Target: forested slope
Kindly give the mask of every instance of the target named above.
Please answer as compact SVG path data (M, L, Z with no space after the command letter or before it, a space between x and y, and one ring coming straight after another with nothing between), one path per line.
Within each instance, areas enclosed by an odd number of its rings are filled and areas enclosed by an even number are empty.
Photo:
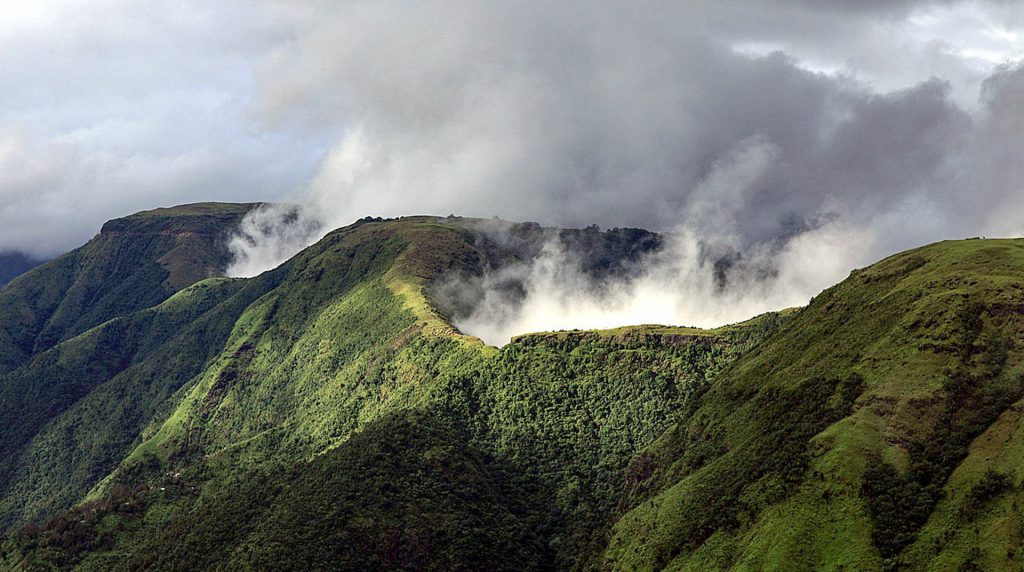
M18 276L39 265L45 261L32 258L25 254L18 252L0 252L0 286L4 285Z
M107 223L100 235L81 248L25 274L0 290L0 332L0 351L7 359L0 373L0 465L0 527L50 514L75 502L118 463L151 416L172 393L200 369L229 333L231 322L268 282L267 277L247 283L236 281L210 282L188 289L169 299L175 292L210 275L222 273L229 257L223 242L251 205L201 204L142 213Z
M125 339L106 340L118 347L159 347L137 360L147 379L175 379L148 394L137 392L138 379L128 376L98 385L67 418L75 428L84 415L123 439L104 450L122 451L125 435L137 436L136 445L122 453L123 461L89 496L87 507L18 532L7 559L28 567L45 562L89 568L129 567L179 545L185 547L173 566L242 565L278 557L327 564L320 544L288 542L287 552L267 553L266 534L284 529L283 537L306 538L333 522L342 537L403 547L411 534L430 546L409 554L384 551L371 557L415 567L468 566L501 547L485 540L509 534L516 542L508 567L567 567L586 549L614 511L628 459L665 429L678 408L716 372L777 322L771 318L722 334L695 330L525 337L499 350L457 333L424 294L432 283L454 272L475 273L494 260L518 257L475 231L423 217L391 221L366 221L335 231L276 271L252 280L203 281L157 307L110 323L70 341L66 353L91 364L90 340L121 323L148 319L169 307L190 313L190 327L163 344L144 344L146 327ZM485 499L477 508L437 496L447 480L430 485L435 463L473 468L462 497ZM32 445L64 463L88 459L80 443L61 453L59 440L40 438ZM23 490L32 479L20 475L12 484L12 512L23 498L53 499L45 487ZM373 486L359 488L375 446L407 460L373 467ZM315 491L283 491L284 484L328 471L337 477ZM59 484L71 479L31 456L18 464ZM104 408L141 410L132 423L112 424L99 413ZM341 507L322 513L335 498L350 498L351 514ZM412 451L381 439L430 444ZM355 565L366 551L332 556ZM452 524L440 537L431 536L439 521ZM492 504L509 513L495 522ZM176 363L168 356L190 356L187 364ZM91 472L79 483L97 483ZM64 427L63 419L46 428Z
M244 215L256 205L251 204L201 203L194 205L148 211L106 223L99 234L85 245L21 275L0 289L0 373L11 371L42 351L112 318L156 305L177 291L205 278L222 275L230 257L225 241Z

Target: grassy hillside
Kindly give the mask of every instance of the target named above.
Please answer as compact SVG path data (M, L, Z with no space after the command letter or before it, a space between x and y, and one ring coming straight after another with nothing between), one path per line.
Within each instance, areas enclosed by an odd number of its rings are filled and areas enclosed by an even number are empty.
M0 354L6 355L8 371L0 367L0 456L9 462L0 463L0 527L68 508L117 464L154 412L219 349L237 316L269 281L265 278L245 283L237 281L208 281L170 297L178 288L217 272L228 260L222 242L251 205L202 204L142 213L107 223L100 235L83 247L22 276L0 290L0 333Z
M527 507L514 502L524 496L514 483L469 443L465 434L440 424L434 415L403 411L374 420L338 447L289 467L280 467L243 475L206 490L192 511L172 514L160 528L133 535L130 555L126 560L113 553L92 553L82 561L82 568L102 569L112 567L171 569L236 568L285 569L541 569L547 557L545 546L527 524ZM161 489L162 503L178 482ZM150 508L140 520L151 519L155 509Z
M158 306L104 324L38 355L28 365L0 378L0 430L5 437L0 441L0 456L11 461L0 466L0 526L52 515L56 510L69 508L114 468L137 441L140 431L160 412L166 410L175 392L204 367L226 340L235 317L272 282L274 276L267 276L247 284L231 280L203 282L183 291Z
M1024 326L1024 241L975 240L941 243L890 257L821 294L777 333L727 369L676 426L635 459L632 466L645 466L645 477L631 488L605 551L593 561L594 567L636 569L921 569L1002 569L1020 567L1020 519L1015 502L1020 490L1020 457L1008 462L1015 454L1018 401L1024 394L1024 358L1019 342Z
M38 260L31 258L24 254L19 252L0 252L0 287L22 274L41 264L44 260Z

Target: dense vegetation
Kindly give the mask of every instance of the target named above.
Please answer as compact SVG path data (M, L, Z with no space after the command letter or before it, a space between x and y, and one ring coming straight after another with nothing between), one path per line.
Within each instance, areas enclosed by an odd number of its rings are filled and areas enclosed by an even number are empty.
M335 449L287 468L281 467L240 475L204 492L201 502L195 502L196 477L176 474L158 487L112 489L109 500L88 504L47 524L44 529L21 532L21 541L60 566L78 562L84 568L170 569L193 570L213 567L277 569L450 569L455 568L540 569L546 550L522 519L524 509L508 502L521 497L508 479L497 473L466 440L466 436L443 426L430 415L409 412L392 414L373 422ZM195 510L173 512L171 506L194 505ZM125 548L129 542L130 554L111 553L112 548ZM160 527L146 527L150 520L159 520Z
M1019 511L1024 361L1017 341L1024 333L1024 242L969 240L937 244L887 259L817 296L808 307L713 331L655 326L524 335L499 350L456 332L428 294L451 274L473 275L529 257L538 237L560 236L563 243L589 252L588 273L627 272L634 260L660 246L658 235L628 229L571 231L453 218L412 217L398 220L367 219L334 232L278 269L253 279L200 278L225 260L217 248L195 248L170 271L164 251L145 252L124 271L164 287L165 296L113 306L101 295L79 312L108 315L99 323L54 321L63 339L19 356L16 348L0 383L0 453L15 461L0 467L0 523L10 532L0 551L0 568L97 570L237 568L290 569L766 569L1003 568L1021 563L1024 520ZM180 240L186 225L210 223L211 237L225 206L199 206L130 217L103 227L109 239L141 236L154 227ZM47 265L26 274L0 292L24 298L61 267Z
M126 233L142 217L148 222L126 236L100 235L87 245L33 271L0 290L0 329L14 334L0 337L0 355L8 356L10 371L0 370L0 457L8 461L0 464L0 526L48 514L79 499L122 458L143 427L174 391L195 374L229 334L232 322L267 283L266 277L246 284L236 281L213 281L196 286L168 299L177 289L167 281L174 275L165 265L196 274L195 279L221 271L228 258L222 243L231 225L236 224L250 205L202 204L183 209L161 209L105 224ZM140 291L118 283L121 279Z
M12 546L33 561L101 568L133 563L151 548L162 553L170 523L199 530L210 507L223 507L223 522L234 531L256 511L268 523L309 502L298 514L314 514L323 503L312 497L251 505L264 484L296 479L301 472L321 470L332 459L348 459L330 465L346 489L364 473L363 465L341 454L358 435L386 435L377 429L416 411L416 426L435 436L435 428L463 440L452 463L476 463L497 481L485 487L501 507L514 507L515 524L530 540L529 556L539 566L570 565L614 512L626 462L669 424L677 409L722 366L775 325L771 319L719 334L687 330L523 338L499 351L456 334L421 293L427 285L453 271L474 271L502 256L501 247L458 225L438 225L428 218L364 222L333 233L276 271L252 280L204 280L158 305L109 321L41 354L14 372L22 388L43 377L69 380L9 398L13 409L36 403L53 405L34 414L8 417L23 437L4 444L22 452L11 470L4 514L13 523L36 520L84 497L89 500L74 511L20 530ZM209 552L211 560L227 562L254 539L242 534L222 541L222 553ZM385 481L408 482L414 463L376 467ZM380 491L352 490L354 503L372 508ZM411 507L433 502L431 489L406 491ZM413 518L405 527L426 538L433 521ZM413 560L445 568L453 557L446 552ZM360 534L390 534L384 523L368 523ZM493 531L458 528L470 538L489 538ZM104 227L114 233L138 233L120 223ZM621 244L621 231L596 235Z

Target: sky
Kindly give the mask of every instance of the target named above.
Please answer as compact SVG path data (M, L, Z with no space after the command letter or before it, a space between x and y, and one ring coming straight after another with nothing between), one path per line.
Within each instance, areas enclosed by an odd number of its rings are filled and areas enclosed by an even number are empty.
M985 195L980 208L972 196L968 220L952 225L951 232L1012 232L1018 223L993 202L1014 173L968 173L956 154L978 137L986 119L1019 110L1020 72L1012 67L1024 57L1024 2L881 2L639 2L310 2L0 1L0 248L49 257L83 243L109 218L149 208L203 200L312 202L336 225L362 216L452 212L571 225L671 227L703 197L700 208L743 225L743 240L757 241L779 232L781 226L842 209L861 219L896 209L927 210L928 219L907 224L949 226L943 204L929 205L927 194ZM708 174L724 162L759 157L770 163L725 192L709 188ZM951 177L985 178L938 191ZM984 137L1015 137L1007 128Z
M313 228L330 229L364 216L453 213L572 226L637 226L689 236L745 252L829 261L793 278L813 290L880 256L931 241L977 235L1024 235L1024 1L859 1L765 0L667 2L539 1L498 2L298 1L139 2L106 0L17 2L0 0L0 248L48 258L86 242L107 219L150 208L205 200L290 202L301 205ZM238 274L252 274L271 266L317 236L297 232L281 237L266 220L249 220L247 247L238 246Z

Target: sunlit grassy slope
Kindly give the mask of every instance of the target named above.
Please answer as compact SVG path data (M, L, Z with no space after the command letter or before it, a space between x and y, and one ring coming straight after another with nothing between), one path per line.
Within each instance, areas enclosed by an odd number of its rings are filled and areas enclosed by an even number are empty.
M17 451L0 508L11 528L0 562L12 569L311 569L842 569L1004 567L1019 564L1020 522L1017 512L1022 446L1018 429L1024 296L1024 242L992 240L941 243L885 259L816 297L806 309L770 314L716 331L651 326L525 335L498 350L456 331L429 295L435 283L453 272L467 274L517 256L463 222L423 216L367 221L337 230L274 271L250 280L204 280L164 301L107 321L33 357L10 373L43 404L58 398L32 383L60 371L77 393L52 415L39 408L39 424L14 422Z

